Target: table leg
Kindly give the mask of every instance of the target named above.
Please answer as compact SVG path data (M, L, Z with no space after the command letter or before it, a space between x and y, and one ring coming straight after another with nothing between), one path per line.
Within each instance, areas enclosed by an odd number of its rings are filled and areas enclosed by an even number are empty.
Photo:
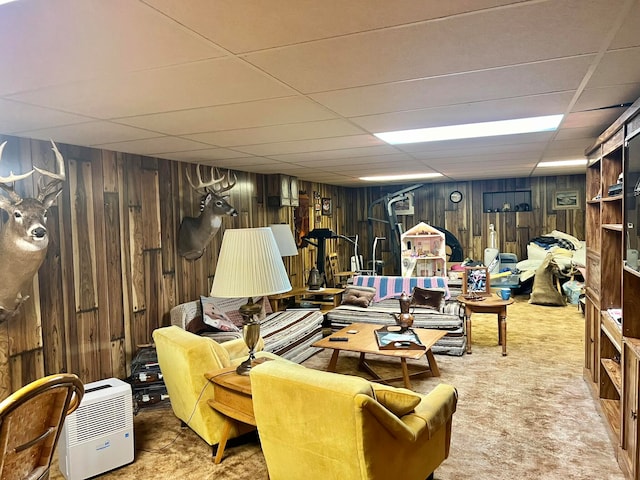
M472 349L471 345L472 341L472 337L471 316L471 312L467 312L465 316L466 318L466 326L467 344L466 351L467 355L472 353Z
M402 375L404 383L405 388L410 389L411 389L411 385L409 373L407 363L405 358L401 358L401 363Z
M502 330L501 327L502 322L501 318L501 314L499 313L497 316L498 337L498 344L501 345L503 344Z
M431 349L427 350L426 355L431 373L431 375L435 377L440 376L439 368L436 361L435 357Z
M339 352L339 350L335 349L337 350L334 350L328 366L327 369L328 372L335 372L336 370L337 363Z
M215 464L219 464L221 462L224 451L231 429L232 425L232 421L230 418L226 418L223 428L220 441L219 440L216 456L214 462Z
M500 335L502 339L502 355L505 356L507 355L507 324L506 311L505 313L500 315Z

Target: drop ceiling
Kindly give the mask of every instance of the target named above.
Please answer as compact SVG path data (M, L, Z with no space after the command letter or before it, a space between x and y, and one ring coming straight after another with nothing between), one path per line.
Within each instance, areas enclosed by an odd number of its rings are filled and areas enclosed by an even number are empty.
M33 138L254 172L290 174L304 180L344 186L363 186L362 175L438 172L445 181L583 173L585 167L541 169L538 162L581 158L592 143L640 94L640 0L424 0L274 0L270 1L208 0L21 0L0 6L0 58L4 59L0 82L0 130L2 134ZM564 113L559 130L550 132L391 146L372 134L384 131L507 119Z

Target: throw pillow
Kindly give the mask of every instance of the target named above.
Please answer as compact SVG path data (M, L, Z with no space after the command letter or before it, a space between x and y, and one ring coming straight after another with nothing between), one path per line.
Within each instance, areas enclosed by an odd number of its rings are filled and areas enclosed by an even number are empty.
M385 388L384 386L374 385L373 388L376 400L396 416L401 417L413 411L420 402L422 398L408 390L393 388Z
M413 288L412 297L412 306L420 306L435 310L440 311L445 292L434 290L425 289L417 286Z
M237 327L241 329L243 325L243 318L238 309L243 305L247 303L248 298L227 298L209 297L216 306L217 309L223 312L230 321ZM262 305L262 311L256 318L261 321L269 314L273 312L267 296L254 298L254 303Z
M190 332L199 335L209 332L217 332L220 331L204 323L202 315L197 315L186 325L185 329Z
M211 297L207 297L201 296L202 309L203 315L203 322L211 327L212 327L221 331L239 331L239 329L224 312L217 307L215 300Z
M376 294L376 290L374 287L352 286L347 286L342 297L342 305L351 305L365 308L369 306Z

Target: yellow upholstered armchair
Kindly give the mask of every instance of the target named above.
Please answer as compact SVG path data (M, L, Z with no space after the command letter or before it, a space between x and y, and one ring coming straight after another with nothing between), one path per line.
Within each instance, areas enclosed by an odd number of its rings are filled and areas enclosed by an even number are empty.
M232 366L236 366L248 358L248 350L243 338L220 343L210 338L199 336L175 326L170 326L157 329L152 333L157 352L158 360L174 414L211 446L218 445L224 424L224 417L209 406L207 400L213 398L213 385L205 378L204 374ZM239 431L234 425L228 438L233 438L249 431L251 427ZM257 352L256 357L280 358L267 352ZM256 349L262 349L262 338Z
M448 457L451 434L452 416L456 409L457 395L455 388L441 383L425 396L405 389L383 386L358 377L325 372L268 361L251 370L251 377L254 412L263 451L271 480L378 479L424 480L432 477L434 470Z

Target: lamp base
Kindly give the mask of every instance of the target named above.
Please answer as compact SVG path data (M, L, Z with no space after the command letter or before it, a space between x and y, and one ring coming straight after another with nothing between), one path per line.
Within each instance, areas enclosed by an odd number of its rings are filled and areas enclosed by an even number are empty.
M256 305L250 300L250 303L241 307L241 312L244 318L243 329L243 338L249 350L249 357L239 365L236 370L236 373L240 375L249 375L252 365L255 360L255 356L254 351L260 337L260 322L253 318L253 314L247 315L248 310L254 310ZM259 314L261 309L260 305L257 305Z
M251 371L253 359L250 357L241 363L236 369L236 374L246 376L250 374L250 369Z

